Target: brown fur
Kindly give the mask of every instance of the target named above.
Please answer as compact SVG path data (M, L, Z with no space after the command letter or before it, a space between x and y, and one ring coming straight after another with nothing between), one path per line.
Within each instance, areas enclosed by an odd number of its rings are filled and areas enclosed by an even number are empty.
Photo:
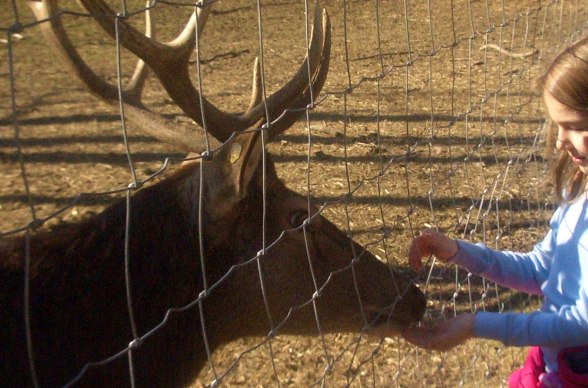
M87 221L31 235L30 306L32 345L37 376L41 386L60 386L74 378L87 363L103 360L125 349L133 339L126 300L124 243L126 204L124 200ZM262 248L262 178L259 141L256 136L238 136L245 150L236 164L229 161L227 147L204 165L204 193L203 234L207 280L210 291L203 300L206 334L211 348L243 336L267 335L271 328L262 297L257 263L251 260ZM129 249L132 301L138 333L143 336L161 322L169 308L183 306L197 299L203 288L198 239L198 200L200 163L185 166L170 177L135 194L131 200L130 243ZM317 216L305 227L313 270L321 292L317 305L322 331L359 331L364 325L357 297L358 292L369 320L376 311L393 305L392 320L402 325L419 320L424 310L424 297L419 291L351 240L323 217ZM293 307L306 303L305 307L296 310L277 332L308 335L319 334L310 298L315 290L308 261L303 230L288 232L259 259L272 321L279 326ZM207 361L198 309L197 305L181 313L171 313L169 321L133 351L134 371L137 386L182 386L192 382ZM0 360L0 383L4 386L25 386L31 384L24 325L24 297L25 237L0 240ZM267 192L266 242L273 243L284 229L293 228L289 223L295 213L307 211L306 198L288 190L278 179L269 159L266 174ZM124 355L107 365L88 368L81 381L82 386L126 386L129 381L128 358ZM355 264L357 291L349 264L352 257L352 243L359 258ZM222 282L216 283L236 264L240 264ZM406 294L398 300L397 288Z

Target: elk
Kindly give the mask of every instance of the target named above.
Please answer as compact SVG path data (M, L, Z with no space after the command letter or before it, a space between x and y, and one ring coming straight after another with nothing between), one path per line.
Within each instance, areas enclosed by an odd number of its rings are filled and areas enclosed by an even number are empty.
M263 101L259 92L259 67L255 66L251 104L243 115L226 114L206 100L191 83L186 69L207 9L198 9L175 42L161 43L128 25L124 19L118 20L120 43L140 58L135 75L121 95L128 118L148 134L185 150L202 152L208 132L222 145L195 162L184 164L163 180L136 191L128 204L124 200L89 218L51 230L0 239L0 383L5 386L60 386L74 382L84 386L183 386L193 382L209 360L209 354L220 345L244 336L267 336L277 334L316 335L320 332L358 332L384 323L405 327L421 319L426 301L421 291L399 272L387 266L321 215L317 208L309 208L307 198L290 190L280 180L262 141L265 134L270 140L289 127L324 84L328 69L330 49L330 26L327 12L316 11L308 55L289 83ZM79 56L60 21L57 0L29 2L44 34L54 51L83 83L104 101L118 103L118 90L95 74ZM140 101L148 64L171 97L184 112L208 131L203 134L158 115ZM108 34L114 35L115 13L101 0L81 0L82 4ZM266 126L266 113L280 119Z

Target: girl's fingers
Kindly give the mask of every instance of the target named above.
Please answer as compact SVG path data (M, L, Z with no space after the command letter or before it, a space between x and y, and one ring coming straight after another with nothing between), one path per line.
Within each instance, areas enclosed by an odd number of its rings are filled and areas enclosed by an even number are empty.
M453 347L447 344L446 334L438 331L434 328L419 328L415 329L411 329L401 332L405 340L420 348L427 350L443 351Z
M422 327L418 328L413 328L405 330L401 333L404 339L414 345L427 350L436 350L436 345L438 345L436 338L439 334L437 330L433 327Z
M422 258L428 256L432 254L431 234L426 230L420 232L419 236L413 238L409 247L408 256L409 265L413 270L417 271L422 268Z
M407 341L417 346L427 350L446 351L454 347L463 343L473 336L474 314L463 314L446 321L437 322L433 326L405 329L401 334Z
M458 246L455 240L451 239L439 232L432 230L422 230L420 234L411 241L408 252L408 263L413 270L418 271L422 269L422 258L429 256L434 254L441 262L446 262L457 253Z

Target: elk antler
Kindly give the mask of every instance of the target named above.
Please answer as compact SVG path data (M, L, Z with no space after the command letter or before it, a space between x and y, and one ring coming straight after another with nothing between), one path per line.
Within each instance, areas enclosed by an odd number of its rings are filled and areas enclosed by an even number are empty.
M141 101L141 92L146 72L143 61L152 69L169 95L181 110L221 142L226 141L234 132L243 130L256 124L268 114L270 121L279 118L269 129L270 139L283 131L297 119L301 109L311 104L310 98L320 92L327 76L330 52L330 23L326 12L319 18L319 7L316 5L309 54L291 80L264 101L260 91L260 80L258 60L254 67L254 78L251 102L245 113L238 115L225 113L201 96L190 80L189 69L189 59L196 42L196 25L200 33L211 7L198 8L176 39L166 43L157 42L152 37L149 16L147 12L147 32L143 33L130 26L125 19L116 15L112 9L101 0L81 0L79 1L109 35L118 36L120 44L140 58L135 73L128 87L122 91L122 98L127 116L145 132L164 142L192 151L202 151L207 136L186 125L179 125L146 108ZM111 103L119 101L119 90L96 75L81 58L68 36L61 22L58 0L30 1L30 6L39 21L48 20L40 24L46 38L57 53L94 94Z
M130 120L137 124L142 131L162 141L176 146L188 151L202 150L206 140L203 132L195 131L193 127L186 124L175 123L161 115L154 112L145 107L141 101L141 95L148 72L148 68L143 60L138 60L133 76L126 87L121 92L126 115ZM64 28L60 17L64 12L58 9L58 0L46 0L42 1L30 1L29 5L40 24L41 31L53 50L69 69L75 75L89 88L92 93L109 103L119 103L119 90L117 85L110 84L97 75L83 60L72 43ZM210 8L203 10L198 9L199 27L203 28ZM150 37L152 33L152 27L148 8L146 14L146 28L145 37Z

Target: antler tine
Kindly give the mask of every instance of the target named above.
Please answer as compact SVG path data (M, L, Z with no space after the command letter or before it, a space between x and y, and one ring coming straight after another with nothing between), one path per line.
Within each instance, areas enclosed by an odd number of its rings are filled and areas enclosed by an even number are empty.
M269 135L269 141L270 141L292 125L303 113L305 107L314 103L313 99L319 94L323 87L327 77L330 63L331 35L331 29L330 20L326 11L327 10L323 10L322 21L322 28L324 32L323 47L321 51L320 63L317 71L314 72L313 79L304 91L273 123Z
M127 88L134 91L139 96L141 95L148 75L148 67L142 59L138 59L135 68L135 70L127 86ZM153 25L151 21L151 16L150 9L145 10L145 36L153 38L154 36L154 30ZM146 5L148 6L150 0L146 0Z
M323 55L325 34L323 30L317 5L315 5L315 17L310 48L310 58L306 58L296 74L287 84L267 99L264 105L260 102L251 107L243 115L234 115L223 112L198 93L191 81L189 70L189 58L195 43L195 16L193 15L181 34L174 40L168 43L161 43L148 38L128 24L124 18L118 18L113 11L101 0L80 0L86 9L90 12L105 31L111 35L115 36L115 17L118 19L120 43L147 63L157 76L169 95L183 112L203 127L204 125L202 114L206 115L207 131L221 142L226 141L234 132L250 128L261 118L265 117L266 105L271 119L280 115L294 101L302 94L309 84L309 67L312 80ZM261 101L258 86L254 86L252 101ZM210 9L206 7L202 11Z
M265 105L261 99L259 74L254 73L254 83L252 97L248 110L241 117L246 123L256 118L263 117L267 105L270 120L276 120L268 131L270 141L290 126L303 113L302 109L312 103L311 96L314 98L320 91L327 77L330 60L331 37L330 26L330 20L327 12L323 8L321 17L321 10L316 1L315 6L311 42L307 56L292 79L279 90L266 99ZM259 103L254 106L254 97L259 97ZM259 68L256 60L255 71L259 73Z
M263 101L261 70L259 58L257 56L254 63L253 77L252 88L252 92L249 104L245 112L248 113L252 110L259 104Z
M311 77L312 82L306 85L306 89L283 111L281 115L274 119L268 133L270 141L292 125L304 112L304 108L313 103L312 99L315 99L324 85L328 74L330 59L331 37L331 29L330 20L326 11L327 10L323 10L322 21L322 31L324 31L323 46L319 52L321 53L318 68ZM259 60L257 57L254 66L254 71L252 93L251 99L247 109L246 114L252 114L251 111L262 102L261 80ZM301 66L299 71L303 70L305 66ZM315 22L319 19L315 17ZM315 12L319 9L316 7Z
M101 0L80 0L80 2L93 17L103 30L113 37L116 35L115 20L118 25L119 40L122 45L147 63L154 72L169 95L181 110L200 125L203 126L202 111L200 104L200 95L190 80L189 65L189 59L195 45L196 34L195 29L198 23L200 32L211 7L198 8L192 15L181 33L172 42L162 43L149 38L128 24L124 18L118 17L112 9ZM233 117L222 112L203 98L204 107L207 115L207 121L216 122L221 122L221 126L237 127L238 124ZM214 131L210 132L215 135Z
M255 122L264 117L266 105L271 120L275 120L268 132L270 141L292 125L304 111L303 108L312 103L311 97L316 98L325 83L328 72L330 60L331 36L331 27L328 13L323 8L321 17L321 9L315 0L315 6L311 42L307 56L292 79L284 86L269 97L264 104L261 89L261 78L258 57L255 62L252 92L252 96L247 111L238 118L249 127L256 126L249 123ZM234 128L226 127L224 128L215 128L216 132L212 134L220 140L233 134Z
M139 129L163 142L174 145L186 151L204 151L208 138L202 133L192 126L175 123L161 115L153 112L146 108L141 101L141 94L148 72L148 68L143 61L139 59L132 77L126 88L121 91L126 115L131 121L138 125ZM107 82L96 74L83 60L72 43L62 24L57 0L44 0L42 1L30 1L29 5L38 21L43 21L40 25L41 30L52 49L74 75L78 77L89 89L92 93L110 104L119 103L119 92L118 87ZM153 29L149 15L146 14L146 36L151 36Z
M58 53L70 70L88 86L92 92L106 100L114 100L118 101L118 90L117 86L109 84L101 78L86 64L77 51L65 31L60 17L55 17L55 15L59 15L60 11L57 4L58 0L45 0L43 1L30 1L29 5L38 21L46 21L40 24L41 31L49 43ZM135 89L125 88L123 91L123 98L128 102L135 103L139 101L139 94ZM140 64L141 60L136 67L134 84L142 84L141 79L147 75L147 68Z

